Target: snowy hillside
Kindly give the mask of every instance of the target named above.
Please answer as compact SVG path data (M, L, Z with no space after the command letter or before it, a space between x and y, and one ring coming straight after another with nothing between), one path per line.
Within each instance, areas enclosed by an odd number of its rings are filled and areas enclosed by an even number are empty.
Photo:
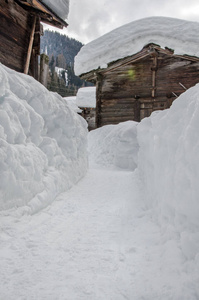
M66 190L83 177L87 168L87 153L86 146L87 126L85 121L69 108L65 101L57 93L51 93L43 86L31 77L20 74L0 65L0 141L1 145L0 156L0 173L1 177L0 186L0 210L22 208L21 210L34 213L52 202L59 193Z
M112 62L117 60L134 54L140 51L146 45L150 43L154 43L164 48L167 47L174 50L175 54L181 55L185 54L199 57L199 51L198 47L199 39L198 33L199 29L199 22L193 22L177 19L165 17L151 17L132 22L116 29L93 41L82 47L75 59L75 72L77 76L99 68L106 68L108 63Z

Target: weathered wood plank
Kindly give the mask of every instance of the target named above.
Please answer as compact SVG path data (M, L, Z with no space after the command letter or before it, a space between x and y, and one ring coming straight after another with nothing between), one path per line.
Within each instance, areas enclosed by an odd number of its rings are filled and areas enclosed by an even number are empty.
M24 64L24 58L27 51L28 40L30 24L29 25L28 15L21 7L11 0L7 3L2 0L0 2L0 15L1 21L0 34L1 38L0 41L0 61L7 66L15 69L15 70L23 72Z
M9 67L17 71L22 72L24 71L25 61L27 54L32 23L33 21L33 17L30 13L25 10L13 0L6 1L4 0L0 0L0 17L1 21L0 32L0 62ZM33 46L34 50L31 54L30 74L37 78L38 61L37 57L39 53L40 43L40 38L38 33ZM38 29L39 23L39 19L36 25Z
M32 27L30 35L30 39L28 48L26 61L24 69L24 73L27 74L28 74L30 64L31 56L32 51L33 47L34 38L36 25L36 16L34 16L33 24Z
M126 121L131 120L133 121L134 119L133 114L130 118L130 116L126 116L110 117L102 117L101 120L104 125L105 121L106 123L111 122L109 123L116 122L122 122Z

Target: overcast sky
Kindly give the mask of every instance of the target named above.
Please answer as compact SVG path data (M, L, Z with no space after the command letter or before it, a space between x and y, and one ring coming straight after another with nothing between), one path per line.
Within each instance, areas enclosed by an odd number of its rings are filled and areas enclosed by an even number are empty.
M61 32L80 41L85 44L114 29L132 21L151 16L164 16L177 18L199 22L199 0L131 0L70 0L70 7L68 19L69 26Z

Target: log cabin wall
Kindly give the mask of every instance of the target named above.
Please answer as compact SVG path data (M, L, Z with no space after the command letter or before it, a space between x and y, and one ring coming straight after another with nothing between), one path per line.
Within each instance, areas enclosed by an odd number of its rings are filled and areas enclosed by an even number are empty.
M150 116L153 111L167 109L177 97L187 89L199 82L199 62L197 61L185 59L184 58L155 51L151 54L139 60L101 73L97 79L97 112L96 110L97 127L109 124L117 124L117 123L130 120L139 121L145 117Z
M33 16L29 12L25 10L13 0L0 0L0 17L1 21L0 32L0 62L8 67L13 69L19 72L24 72L24 68L26 59L30 36L31 29L33 21ZM40 42L39 33L38 33L33 45L33 49L30 66L29 74L37 79L38 75L38 56L40 48ZM40 23L38 18L36 25L37 32L40 27Z
M97 102L97 123L98 127L109 124L116 124L120 122L125 121L131 120L140 121L140 110L141 106L140 99L151 100L151 61L149 56L141 61L123 66L120 67L104 74L101 79L100 89L97 87L97 101L100 96L101 100Z
M199 82L199 61L184 59L182 57L168 56L164 54L159 54L158 63L158 67L156 77L156 102L154 106L154 110L158 109L162 109L170 107L173 101L181 94L191 87L192 87Z

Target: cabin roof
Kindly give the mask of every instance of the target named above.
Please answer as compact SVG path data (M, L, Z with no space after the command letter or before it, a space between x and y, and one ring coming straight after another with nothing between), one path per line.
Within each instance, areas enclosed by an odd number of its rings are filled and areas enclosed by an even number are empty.
M151 43L158 45L163 49L173 49L173 53L177 55L186 55L199 57L199 34L198 36L199 28L199 22L192 22L178 19L163 17L151 17L132 22L114 30L95 40L82 47L75 59L75 71L76 75L81 75L94 70L107 68L110 63L133 55L140 52L143 48L145 46Z
M168 48L164 49L162 48L158 45L152 43L147 45L140 51L139 52L132 55L115 61L110 63L105 67L107 68L98 68L97 70L93 70L89 72L80 75L81 78L95 83L97 80L98 76L100 76L113 71L123 66L137 62L147 57L157 55L158 52L164 54L168 56L172 56L186 60L194 62L199 62L199 57L192 56L188 55L175 55L173 50Z
M49 6L48 3L47 5L48 1L44 1L46 2L39 0L14 0L25 9L36 15L39 15L41 19L41 21L48 24L62 29L63 27L67 27L68 25L65 20L63 20L52 8L50 0L49 2Z

